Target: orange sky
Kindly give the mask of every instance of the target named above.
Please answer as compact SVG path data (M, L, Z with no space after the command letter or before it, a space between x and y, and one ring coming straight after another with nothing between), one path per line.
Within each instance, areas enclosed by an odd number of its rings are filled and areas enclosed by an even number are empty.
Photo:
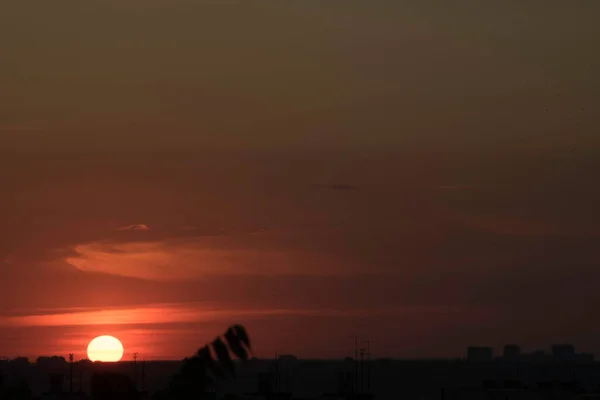
M260 355L288 352L307 357L345 356L352 352L351 334L365 335L378 342L374 354L411 357L458 356L468 344L543 346L568 340L587 350L600 352L599 327L594 314L600 299L595 288L599 261L597 224L600 193L594 179L600 169L600 58L591 38L600 37L598 2L505 2L494 9L471 0L449 6L442 2L414 1L253 3L233 1L100 1L29 4L19 2L6 6L0 17L0 185L0 356L76 353L80 358L92 337L107 333L122 338L128 358L135 351L149 358L182 358L235 322L247 325Z

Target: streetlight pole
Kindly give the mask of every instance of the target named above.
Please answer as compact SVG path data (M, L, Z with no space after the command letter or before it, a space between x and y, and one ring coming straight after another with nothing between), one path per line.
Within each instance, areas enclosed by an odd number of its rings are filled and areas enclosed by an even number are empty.
M70 377L69 381L70 387L70 393L73 393L73 364L74 354L70 352L69 357Z
M358 374L359 376L358 367L358 337L357 335L354 335L349 337L354 339L354 352L355 354L354 359L355 369L354 386L354 390L355 396L358 392Z
M138 354L136 351L134 354L133 352L134 368L134 383L136 390L138 389L137 378L137 358Z
M369 340L365 340L366 347L367 365L367 390L370 394L371 386L371 352L370 348L371 343L376 343L373 341Z

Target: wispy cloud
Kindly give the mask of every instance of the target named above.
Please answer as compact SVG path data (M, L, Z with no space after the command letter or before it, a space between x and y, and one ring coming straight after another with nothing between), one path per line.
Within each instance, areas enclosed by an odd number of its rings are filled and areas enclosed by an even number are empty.
M202 236L181 238L173 240L140 241L134 242L102 241L78 244L74 249L74 253L66 257L65 261L81 271L98 272L150 280L161 280L165 281L199 279L209 276L236 275L258 276L299 275L318 275L343 274L348 272L347 266L335 261L335 256L318 250L287 247L280 247L269 238L256 237L255 234L252 238L223 236L219 237Z
M132 224L134 225L129 225L117 228L116 230L121 231L147 231L151 229L146 225L144 224Z
M358 186L351 185L347 184L332 184L334 185L329 185L328 188L332 190L343 191L345 191L358 190Z
M103 325L153 325L211 321L222 319L251 318L257 318L269 316L343 317L370 317L378 315L393 315L411 313L443 312L448 313L461 311L448 307L413 307L402 309L385 310L361 309L350 310L320 309L229 309L210 308L204 305L192 304L159 304L138 308L90 309L75 309L68 311L61 309L56 312L44 309L44 314L23 315L0 318L0 325L7 326L80 326Z
M476 184L472 185L464 184L442 184L431 187L435 190L450 191L457 191L478 190L482 190L503 189L507 189L511 186L502 184Z

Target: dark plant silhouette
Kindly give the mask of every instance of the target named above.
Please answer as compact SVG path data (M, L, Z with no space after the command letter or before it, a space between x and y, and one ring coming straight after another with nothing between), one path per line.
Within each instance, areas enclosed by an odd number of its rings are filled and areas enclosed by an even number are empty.
M166 399L197 399L202 398L204 394L215 388L216 379L225 379L235 377L235 358L243 362L248 360L251 353L251 344L246 329L240 325L233 325L222 335L198 350L194 356L185 359L180 370L173 378L168 388L157 394L157 398Z

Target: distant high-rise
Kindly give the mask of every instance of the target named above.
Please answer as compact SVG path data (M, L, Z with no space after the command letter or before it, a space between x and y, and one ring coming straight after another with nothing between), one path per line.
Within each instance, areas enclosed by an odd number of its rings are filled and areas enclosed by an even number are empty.
M593 354L585 353L578 353L580 354L576 354L575 357L576 361L580 363L593 363L594 361L594 356Z
M507 360L517 360L520 358L521 354L521 350L519 346L513 344L509 344L504 347L503 357Z
M544 350L537 350L533 352L532 352L530 357L532 361L538 362L542 362L547 360L547 355Z
M470 346L467 350L467 359L470 361L491 361L493 358L493 350L491 347L477 346Z
M281 363L293 363L298 361L297 357L293 355L279 355L278 357L278 361Z
M557 360L566 361L573 360L575 357L575 347L570 344L553 344L552 347L552 357Z

